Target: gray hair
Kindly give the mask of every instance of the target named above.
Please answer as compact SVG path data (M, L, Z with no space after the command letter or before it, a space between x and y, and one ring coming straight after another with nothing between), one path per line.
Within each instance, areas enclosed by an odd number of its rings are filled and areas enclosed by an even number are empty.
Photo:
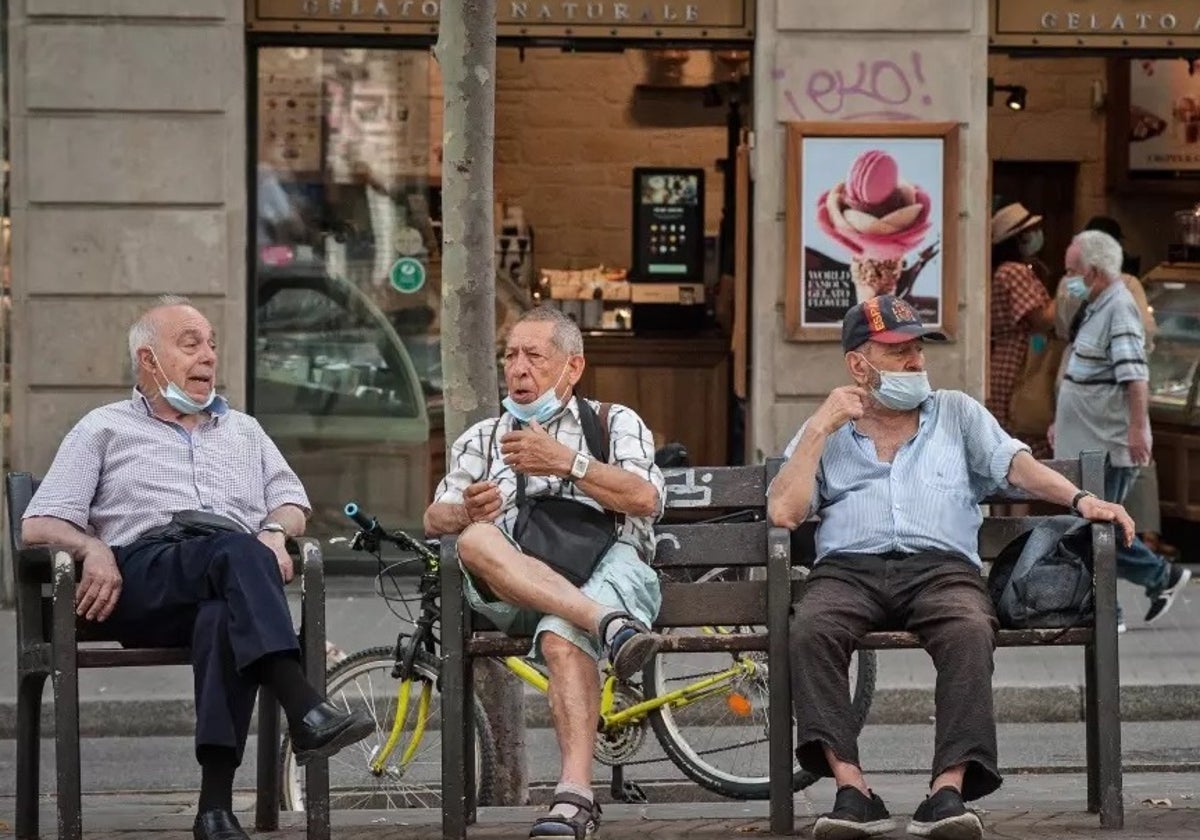
M582 355L584 351L582 334L576 322L554 306L543 304L528 311L519 318L517 323L535 322L552 323L554 327L552 342L556 347L569 355Z
M1111 235L1098 230L1085 230L1075 236L1073 241L1078 249L1083 270L1093 268L1111 279L1120 278L1124 257L1122 247Z
M128 341L131 369L134 378L136 380L139 368L138 351L141 347L154 347L157 340L157 323L153 315L159 309L176 306L193 306L190 299L181 295L165 294L158 297L153 306L146 310L130 328L128 334Z

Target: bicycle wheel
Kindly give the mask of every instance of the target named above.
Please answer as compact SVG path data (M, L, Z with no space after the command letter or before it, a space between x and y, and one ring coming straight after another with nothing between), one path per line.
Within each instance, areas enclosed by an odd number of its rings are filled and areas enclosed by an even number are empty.
M649 662L643 676L647 699L669 693L747 662L753 666L721 683L720 688L678 706L665 705L648 714L654 734L669 758L688 778L719 795L739 799L768 799L769 793L769 699L767 653L754 651L727 653L664 653ZM853 719L858 729L864 724L875 690L876 662L874 650L855 652L850 669ZM751 633L766 634L765 626L736 626L715 628L673 628L671 634ZM793 790L798 791L813 783L817 777L795 765L793 771ZM713 569L699 580L735 580L738 569Z
M427 663L418 662L413 667L431 688L426 728L409 763L401 761L417 723L420 694L426 684L423 680L413 680L405 727L381 774L375 775L368 766L388 740L397 710L399 681L390 676L395 662L393 647L378 647L361 650L342 661L328 673L328 702L344 710L366 710L376 722L376 733L330 758L330 809L395 809L409 807L441 807L441 696L436 687L437 670ZM478 699L472 700L476 734L474 740L476 796L479 804L489 804L495 763L495 748L487 718ZM289 738L285 736L281 751L281 805L286 810L305 810L305 770L296 763Z

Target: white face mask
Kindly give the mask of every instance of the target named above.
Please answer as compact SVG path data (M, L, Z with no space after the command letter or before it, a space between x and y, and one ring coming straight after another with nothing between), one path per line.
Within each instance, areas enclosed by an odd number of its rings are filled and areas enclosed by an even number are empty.
M553 385L532 402L525 404L518 403L510 396L506 396L502 402L503 407L516 419L524 425L535 419L539 424L543 424L555 416L562 407L562 402L557 393L557 388L568 369L569 361Z
M909 411L917 408L931 395L931 388L926 371L908 372L882 372L868 361L868 365L880 376L880 385L872 390L872 394L881 405L895 411Z
M182 414L193 415L205 410L212 404L216 397L215 388L211 390L203 403L197 402L172 381L168 380L166 387L159 385L160 394L171 407ZM151 353L157 369L161 371L161 366L152 348ZM157 375L154 380L157 386Z

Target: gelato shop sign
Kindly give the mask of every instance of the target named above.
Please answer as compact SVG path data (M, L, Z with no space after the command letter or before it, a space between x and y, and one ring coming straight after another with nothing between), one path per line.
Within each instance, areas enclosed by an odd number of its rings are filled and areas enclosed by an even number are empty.
M1068 47L1142 48L1153 47L1195 48L1200 45L1200 4L1193 0L991 0L991 45L998 46L1063 48Z
M583 38L620 38L746 40L753 38L754 0L564 0L499 0L496 4L499 37L573 36ZM247 0L247 29L258 31L350 32L436 35L443 0Z

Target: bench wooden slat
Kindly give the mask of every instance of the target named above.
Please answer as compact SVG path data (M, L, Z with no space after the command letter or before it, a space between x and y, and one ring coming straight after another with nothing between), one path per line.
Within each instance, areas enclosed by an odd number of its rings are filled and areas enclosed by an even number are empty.
M979 534L979 554L984 561L994 560L1007 545L1014 539L1037 526L1045 517L986 517L983 521ZM792 535L792 565L811 565L815 552L815 540L816 522L810 521L801 524Z
M666 493L666 508L671 509L738 508L763 508L765 503L765 493L768 482L768 467L761 465L754 466L682 468L664 470Z
M697 627L715 625L765 625L767 618L767 580L753 581L724 581L697 583L678 583L666 581L662 583L663 603L655 623L659 627ZM803 586L803 580L793 580L792 585L792 601L796 599Z
M174 665L187 665L191 663L190 649L186 648L140 648L134 649L114 647L106 648L81 648L77 652L78 667L85 668L136 667L143 666Z
M767 521L744 523L674 524L659 526L655 532L658 540L652 565L659 568L670 567L684 567L763 566L766 561L766 546L769 527Z
M743 634L699 635L667 634L661 649L663 653L702 653L736 651L766 651L768 638L765 634ZM1093 632L1091 627L1080 627L1064 631L1059 629L1001 630L997 636L997 647L1012 647L1036 645L1073 646L1091 644ZM468 642L467 649L472 656L491 657L524 656L530 648L529 638L509 637L494 633L476 635ZM906 632L876 632L863 637L858 647L881 650L919 648L917 636Z

